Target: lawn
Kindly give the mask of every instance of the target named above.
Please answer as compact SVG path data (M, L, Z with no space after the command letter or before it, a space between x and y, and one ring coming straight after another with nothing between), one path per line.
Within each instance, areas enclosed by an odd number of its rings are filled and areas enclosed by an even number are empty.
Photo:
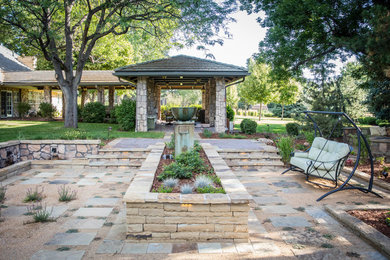
M79 123L79 129L68 129L63 127L64 123L60 121L42 122L44 121L16 121L0 120L0 142L12 140L31 140L54 139L66 139L70 140L75 139L108 139L124 137L131 138L163 138L164 134L163 132L134 132L118 131L119 125L115 124L93 123ZM112 131L108 134L108 128L112 126Z
M258 124L257 127L256 132L261 133L269 133L284 134L286 133L286 129L285 125L288 123L294 122L294 120L289 118L287 119L282 120L279 118L271 118L263 117L261 121L256 120L257 124ZM247 118L254 120L255 118L256 117L250 118L252 117L236 117L234 128L236 129L240 129L240 123L242 119Z

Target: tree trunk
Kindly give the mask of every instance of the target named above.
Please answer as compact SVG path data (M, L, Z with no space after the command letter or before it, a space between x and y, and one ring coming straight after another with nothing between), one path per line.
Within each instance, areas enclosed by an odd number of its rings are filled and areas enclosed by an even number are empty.
M282 104L282 111L281 118L283 121L284 117L284 104Z
M259 112L259 122L261 119L262 107L262 103L260 103Z
M78 126L77 103L77 84L76 86L72 85L73 86L62 86L61 88L63 92L65 100L66 105L65 108L65 119L64 126L67 128L77 128Z

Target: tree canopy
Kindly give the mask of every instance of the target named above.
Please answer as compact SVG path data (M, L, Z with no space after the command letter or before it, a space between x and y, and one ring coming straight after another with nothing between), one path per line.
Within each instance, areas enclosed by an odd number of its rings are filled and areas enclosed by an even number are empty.
M362 63L369 74L378 79L382 79L386 77L384 70L390 67L390 36L388 29L390 22L390 2L386 0L326 0L322 1L308 0L240 0L243 9L250 13L264 11L266 15L265 19L257 19L263 28L269 28L266 37L260 44L260 53L264 53L272 67L278 74L289 73L301 74L304 67L308 68L329 60L339 58L344 60L351 55L355 55Z

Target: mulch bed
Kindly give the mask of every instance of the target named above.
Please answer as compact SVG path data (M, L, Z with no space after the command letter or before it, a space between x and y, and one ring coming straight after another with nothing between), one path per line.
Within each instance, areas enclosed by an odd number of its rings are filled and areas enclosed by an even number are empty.
M379 179L388 183L390 183L390 177L385 178L382 174L382 167L379 162L374 162L374 176L375 176ZM371 175L371 167L369 163L367 163L358 166L357 170L362 172L368 175ZM385 163L385 166L390 167L390 163Z
M376 210L372 209L374 210L355 210L347 211L349 214L359 219L365 223L371 226L383 234L390 238L390 227L386 224L385 219L388 217L390 217L389 210Z
M245 136L248 139L253 139L264 138L273 139L278 135L274 133L258 133L252 134L236 133L241 136ZM234 139L236 138L228 137L220 137L218 133L212 133L211 137L206 137L202 134L204 133L201 133L199 134L202 139Z
M163 182L158 180L157 177L159 175L163 172L165 166L174 162L174 159L163 159L164 154L165 155L172 155L174 151L173 149L169 149L165 147L155 174L151 191L152 192L159 189L161 185L162 187ZM197 175L207 174L212 175L216 175L214 170L211 172L213 173L203 172L197 173L193 172L193 177L190 179L179 179L178 186L173 189L172 193L180 193L180 187L185 184L189 184L193 186ZM205 165L207 169L213 168L202 147L200 150L200 156L204 162ZM215 183L214 182L214 186L218 188L222 186ZM192 193L197 194L196 190L194 189Z

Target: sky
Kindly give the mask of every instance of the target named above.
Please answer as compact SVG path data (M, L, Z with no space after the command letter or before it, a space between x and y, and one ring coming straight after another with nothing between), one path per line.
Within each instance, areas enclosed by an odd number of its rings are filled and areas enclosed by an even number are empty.
M229 31L232 35L232 39L224 39L224 45L206 46L214 56L216 61L234 65L244 67L246 67L247 59L251 57L253 54L258 52L258 46L260 41L264 39L266 33L266 29L260 27L256 20L259 14L254 14L248 15L245 11L240 11L231 16L238 21L229 25ZM171 56L182 54L201 58L205 58L205 54L204 51L197 50L194 46L193 48L186 48L179 50L172 50L168 53Z

